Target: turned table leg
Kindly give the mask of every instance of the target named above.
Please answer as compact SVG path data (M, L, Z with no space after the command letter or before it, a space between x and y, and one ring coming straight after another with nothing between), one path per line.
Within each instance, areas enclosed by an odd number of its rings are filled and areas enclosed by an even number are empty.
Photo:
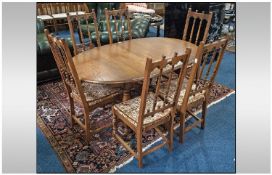
M126 83L124 86L123 96L122 101L126 101L130 99L131 98L130 94L131 84L130 83Z

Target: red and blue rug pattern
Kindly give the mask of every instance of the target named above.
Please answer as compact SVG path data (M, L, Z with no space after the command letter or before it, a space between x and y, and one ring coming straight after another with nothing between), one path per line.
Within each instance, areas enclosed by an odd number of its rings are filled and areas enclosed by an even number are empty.
M65 89L61 80L37 86L37 123L40 128L56 152L63 165L68 173L100 173L113 172L115 168L126 163L132 157L119 142L112 137L112 129L110 128L104 130L96 134L92 140L87 144L84 140L84 131L78 126L71 127L69 115L69 103ZM112 121L112 117L111 108L112 104L108 104L102 108L98 108L93 111L90 116L92 122L94 122L96 126L102 126ZM211 105L223 99L235 91L222 85L215 83L212 88L208 102ZM143 133L143 142L145 147L155 142L160 136L153 130ZM127 134L125 139L134 147L135 145L135 140L132 134ZM201 109L201 104L196 104L192 109L196 114ZM127 133L121 123L118 128L119 133ZM82 109L77 105L76 109L77 113L81 113ZM139 95L139 92L135 92L131 93L135 96Z

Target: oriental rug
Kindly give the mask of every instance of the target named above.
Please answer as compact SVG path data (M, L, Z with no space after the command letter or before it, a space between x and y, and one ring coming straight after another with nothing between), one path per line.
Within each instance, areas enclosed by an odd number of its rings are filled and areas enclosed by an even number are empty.
M98 133L94 136L95 138L88 143L85 143L84 138L84 131L78 126L71 127L69 113L69 103L65 89L65 88L61 80L37 86L37 124L40 128L52 146L59 158L68 173L100 173L113 172L120 167L131 161L134 158L121 145L121 144L112 137L112 132L111 128L106 129ZM101 126L112 121L112 117L111 108L112 104L109 104L104 107L95 109L91 114L92 119L96 124L97 126ZM208 107L220 101L235 92L235 91L219 84L215 83L212 88L210 97L208 101ZM143 142L145 148L149 147L160 139L158 134L153 129L143 134ZM130 133L124 137L132 146L135 146L135 138ZM196 104L192 110L196 114L201 112L201 104ZM126 128L119 124L118 129L119 133L126 133ZM82 110L81 107L76 107L76 112L81 114ZM139 92L134 91L132 96L139 95Z

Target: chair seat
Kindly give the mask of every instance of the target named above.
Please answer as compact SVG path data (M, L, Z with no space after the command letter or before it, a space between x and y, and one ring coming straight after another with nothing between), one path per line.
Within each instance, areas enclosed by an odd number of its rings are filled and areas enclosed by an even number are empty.
M166 72L166 73L171 71L172 67L173 66L167 65L165 69L164 68L164 72ZM180 63L177 63L174 67L175 70L182 67L182 62L178 62Z
M53 18L58 19L66 19L67 18L67 14L65 13L61 13L57 14L52 14Z
M189 104L201 100L205 98L204 93L205 95L205 90L201 91L203 92L199 92L194 95L191 95L189 98L188 102ZM180 93L180 95L178 99L178 106L181 106L183 101L186 90L187 84L189 79L185 78L183 83L182 85L182 89ZM173 101L175 94L176 89L178 81L177 80L175 81L171 81L170 89L168 95L168 99L169 101ZM167 81L164 83L162 83L160 91L163 97L164 96L167 86ZM196 88L196 84L193 84L192 87L193 89Z
M53 17L49 15L40 15L36 17L42 20L49 20L53 19Z
M126 119L136 127L138 122L139 110L140 108L141 98L140 96L130 100L117 104L113 106L114 110L119 113L122 117ZM170 115L171 109L169 108L162 112L154 114L154 116L148 116L144 118L143 122L143 126L145 129L145 127L150 125L154 122L165 119L170 118ZM147 97L145 113L147 110L152 111L153 103L155 94L152 92L150 92ZM163 101L158 97L157 102L156 108L157 110L159 106L162 107Z
M121 88L115 87L113 87L109 85L105 85L93 83L84 82L80 85L82 85L83 91L87 101L88 102L90 106L98 103L104 101L105 98L112 98L120 94L121 92ZM73 94L77 95L77 93L73 92Z
M69 15L73 16L80 15L84 15L86 13L83 11L79 11L75 12L69 12Z

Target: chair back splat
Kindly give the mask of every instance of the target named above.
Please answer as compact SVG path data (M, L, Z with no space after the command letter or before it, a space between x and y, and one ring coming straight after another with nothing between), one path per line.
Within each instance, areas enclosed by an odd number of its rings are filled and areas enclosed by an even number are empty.
M69 27L71 39L72 39L72 43L74 52L74 56L82 52L95 47L95 46L100 47L101 45L100 38L100 34L98 29L98 25L95 12L93 8L91 13L80 14L76 13L77 14L72 16L67 13L67 19ZM78 36L79 44L77 44L77 41L75 35L76 33Z
M195 11L197 12L194 12L189 8L186 19L185 27L183 32L183 36L182 39L188 41L197 45L202 41L206 42L208 35L212 17L213 13L211 12L210 12L207 14L204 13L204 10L202 13L198 13L198 10Z
M49 43L58 68L61 75L63 81L68 91L68 93L75 92L79 95L83 102L83 104L86 103L87 105L87 102L81 86L81 83L78 77L74 64L72 60L72 56L69 49L68 45L65 41L64 39L60 39L56 37L53 36L53 34L49 34L49 30L45 29L45 33L47 37Z
M88 12L88 8L86 4L87 3L50 3L38 2L37 5L37 15L50 15L64 13L70 12L83 11Z
M196 57L195 62L189 75L188 82L182 103L177 110L180 112L180 127L181 125L180 134L180 142L183 143L184 139L184 133L188 131L199 124L201 124L201 128L205 128L205 122L207 106L207 101L209 97L209 94L213 84L221 62L223 57L224 52L227 44L228 39L224 38L212 43L206 44L202 41L199 46ZM202 117L200 118L196 116L190 111L190 107L196 103L198 104L201 100L202 106ZM192 124L185 127L186 118L186 114L195 118L197 120Z
M128 8L124 9L114 10L116 9L110 10L109 11L106 7L105 12L106 20L107 24L107 28L109 36L109 42L111 45L114 41L115 40L117 42L123 41L127 39L131 40L132 38L132 34L130 17L130 13L128 12ZM127 33L125 32L126 30L127 32ZM114 25L113 27L111 26Z
M185 79L187 67L191 52L191 49L186 49L185 54L181 55L175 53L173 57L167 59L164 55L160 61L153 61L149 58L147 58L144 74L144 78L141 95L137 97L113 106L113 136L134 156L138 159L138 166L142 168L143 164L142 157L154 151L159 149L165 145L167 145L170 152L173 147L173 124L179 95L184 79ZM129 144L128 145L120 135L117 129L117 124L120 120L127 126L131 128L135 133L137 145L136 153ZM143 141L142 143L143 132L153 129L162 137L163 142L144 151L142 148ZM161 124L167 127L168 137L166 137L160 127ZM178 76L174 71L178 66L181 67ZM168 73L169 79L165 80L162 73ZM177 87L171 88L171 83L176 83ZM172 79L172 76L178 77L178 79ZM169 94L174 94L172 99Z
M146 117L153 116L157 113L164 111L175 106L177 103L179 95L183 82L183 80L186 74L186 70L189 58L191 51L190 49L186 49L186 54L178 56L176 52L172 59L167 60L164 56L161 61L153 62L152 63L152 59L148 58L146 64L143 87L142 85L141 101L139 113L139 120L138 118L139 123L138 127L142 128L143 121ZM173 81L172 77L174 73L175 68L177 64L182 65L181 70L179 74L178 81L178 85L175 90L175 97L173 100L169 100L168 95L170 90L171 82ZM152 108L146 109L147 98L149 93L150 81L152 78L156 78L155 92L152 101ZM164 74L166 69L169 77L166 84L166 90L162 93L160 89L163 84L163 72ZM162 103L157 99L164 99ZM171 69L167 69L170 65Z
M108 103L110 103L120 94L120 89L104 85L89 83L80 80L77 73L67 42L63 39L58 38L49 33L47 29L45 29L45 33L47 37L54 58L58 68L67 93L70 104L70 114L72 126L76 123L85 131L86 136L85 139L87 144L93 135L103 129L111 126L113 124L109 123L102 126L97 125L93 122L90 121L90 111L98 107L101 107ZM83 114L76 114L75 109L75 102L83 107Z
M188 84L185 95L184 104L186 107L186 101L188 101L189 97L197 94L198 93L209 90L213 84L221 62L223 57L224 52L227 44L227 39L221 39L221 40L211 43L204 45L204 42L202 41L199 46L196 58L197 62L192 68L189 78Z

